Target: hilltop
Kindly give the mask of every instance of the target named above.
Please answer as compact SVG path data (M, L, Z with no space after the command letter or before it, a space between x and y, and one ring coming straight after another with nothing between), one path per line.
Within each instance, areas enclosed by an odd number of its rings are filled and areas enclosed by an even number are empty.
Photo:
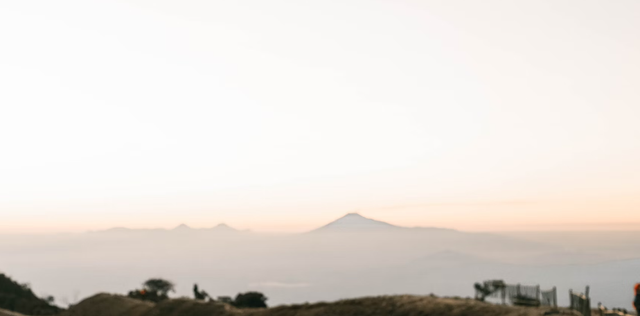
M346 316L366 315L375 316L413 316L424 315L437 316L441 315L452 316L474 315L479 316L538 316L544 311L541 309L494 305L469 299L439 298L432 296L390 296L370 297L337 301L338 302L279 306L266 309L238 309L224 303L212 302L202 302L186 299L174 299L156 304L134 300L118 295L98 294L81 302L59 316L177 316L181 315L200 316L208 316L212 315L225 316L241 315L254 316L314 316L323 315Z

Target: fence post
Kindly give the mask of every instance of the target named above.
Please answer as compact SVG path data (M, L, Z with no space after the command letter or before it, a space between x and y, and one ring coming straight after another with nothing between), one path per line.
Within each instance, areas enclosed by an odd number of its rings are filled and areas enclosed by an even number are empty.
M555 308L559 307L557 305L557 290L555 286L554 286L552 290L553 292L553 304L554 308Z
M590 298L586 298L585 309L586 309L585 314L585 316L591 316L591 309Z
M570 300L570 309L574 310L574 298L572 290L570 288L569 292Z

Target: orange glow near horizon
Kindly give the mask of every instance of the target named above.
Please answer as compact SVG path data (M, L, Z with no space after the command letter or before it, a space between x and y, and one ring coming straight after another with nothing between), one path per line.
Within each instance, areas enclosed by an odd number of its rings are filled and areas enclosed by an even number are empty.
M604 200L588 200L580 203L561 201L534 202L530 201L489 201L454 203L433 203L389 206L376 208L347 209L331 212L318 209L309 209L305 212L292 210L270 213L262 208L257 215L241 209L219 215L208 215L205 210L194 213L182 213L175 209L165 209L161 212L149 212L137 215L123 213L119 215L89 213L64 216L56 219L47 216L39 218L19 219L8 225L4 221L0 226L0 233L73 233L102 230L118 227L124 227L132 229L171 229L181 224L185 224L193 228L209 228L224 223L236 229L257 232L280 233L296 233L310 231L334 220L349 212L357 212L366 217L405 227L430 227L447 228L465 231L484 231L489 232L514 231L640 231L640 221L635 219L635 213L629 210L636 204L622 201L611 202ZM601 212L604 208L608 209L605 215Z

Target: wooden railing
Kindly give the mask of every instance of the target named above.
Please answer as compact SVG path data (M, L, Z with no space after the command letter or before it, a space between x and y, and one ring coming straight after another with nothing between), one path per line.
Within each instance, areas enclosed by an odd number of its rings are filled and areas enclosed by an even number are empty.
M580 313L584 316L591 316L591 307L589 295L589 287L587 287L584 294L575 293L571 290L569 291L570 297L570 309L574 310Z
M557 292L556 287L554 287L550 290L546 291L541 291L541 305L543 306L547 306L555 308L557 308Z

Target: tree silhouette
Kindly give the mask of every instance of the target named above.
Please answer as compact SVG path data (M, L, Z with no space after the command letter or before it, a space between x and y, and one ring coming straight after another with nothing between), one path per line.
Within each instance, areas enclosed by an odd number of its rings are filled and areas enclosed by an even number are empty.
M143 288L140 290L134 290L129 292L128 295L129 297L137 299L147 301L158 302L169 299L167 293L175 291L174 286L172 282L162 279L150 279L143 283Z
M148 292L154 292L158 294L158 296L166 296L170 292L175 292L174 286L175 287L173 283L169 281L162 279L148 279L143 285L144 289Z

